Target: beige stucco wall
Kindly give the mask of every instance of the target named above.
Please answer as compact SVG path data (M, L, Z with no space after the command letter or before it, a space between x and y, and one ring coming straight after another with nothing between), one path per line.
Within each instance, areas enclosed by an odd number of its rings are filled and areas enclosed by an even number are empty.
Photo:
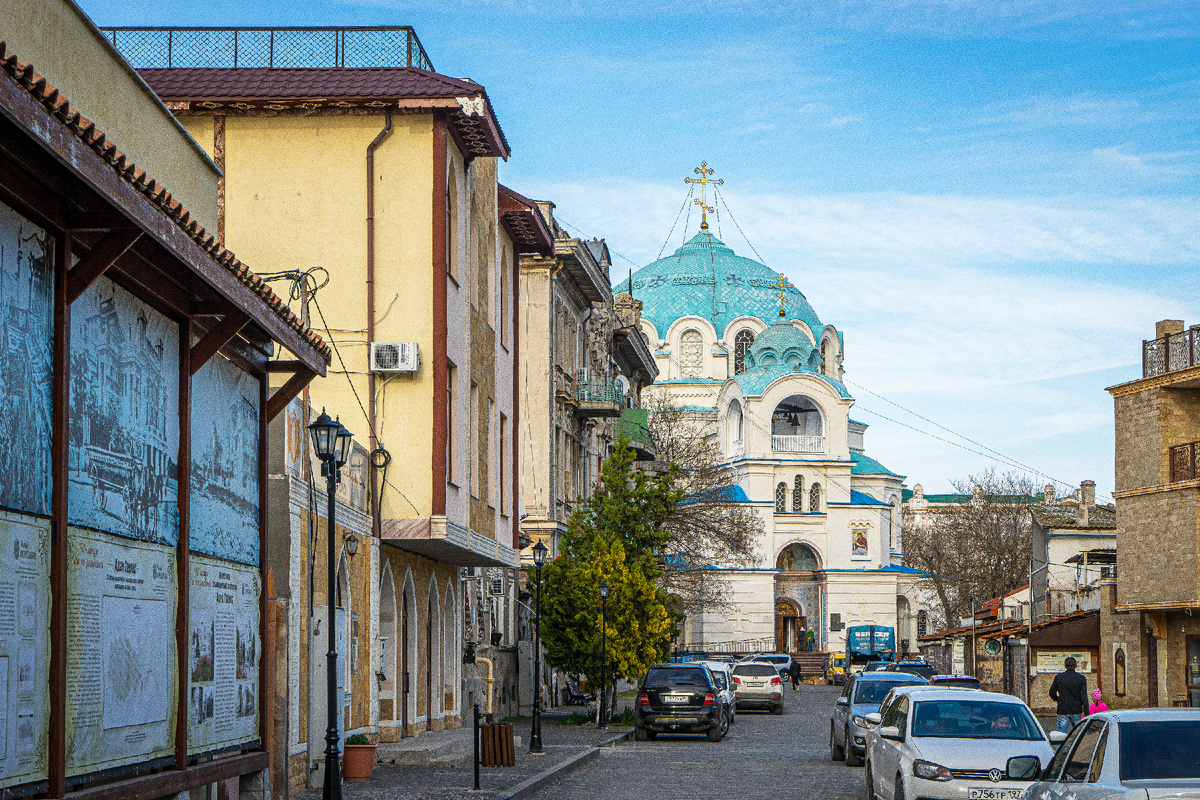
M79 7L66 0L24 3L13 0L0 0L0 40L22 60L29 63L67 98L77 111L94 122L114 145L171 192L206 229L216 232L218 169L155 96L110 46Z

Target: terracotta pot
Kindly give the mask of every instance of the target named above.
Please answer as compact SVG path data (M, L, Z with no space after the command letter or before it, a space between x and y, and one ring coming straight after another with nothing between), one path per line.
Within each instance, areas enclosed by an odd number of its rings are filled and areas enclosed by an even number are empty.
M343 780L360 782L370 780L375 760L376 744L358 745L348 745L343 745L342 772Z

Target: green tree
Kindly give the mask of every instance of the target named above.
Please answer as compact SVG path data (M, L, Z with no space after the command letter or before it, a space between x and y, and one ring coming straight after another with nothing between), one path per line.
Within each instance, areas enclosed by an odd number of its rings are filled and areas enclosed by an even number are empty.
M594 686L600 681L602 607L598 586L603 582L609 585L606 658L609 680L641 677L649 666L664 657L674 634L676 620L668 608L666 594L654 584L660 570L657 560L670 535L661 525L683 497L683 491L675 486L675 468L660 476L649 476L634 468L634 455L623 438L601 469L601 485L576 510L559 545L559 556L544 568L541 617L543 643L549 664L570 673L585 675Z

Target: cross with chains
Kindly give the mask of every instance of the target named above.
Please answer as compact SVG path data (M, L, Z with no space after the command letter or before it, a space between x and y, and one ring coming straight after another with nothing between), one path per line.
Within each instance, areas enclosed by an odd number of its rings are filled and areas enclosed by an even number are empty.
M699 178L685 178L685 183L701 185L702 198L695 199L694 203L702 208L702 219L701 230L708 230L706 217L707 213L715 213L714 208L707 205L707 185L711 183L716 186L723 185L723 179L709 180L714 170L708 166L706 161L702 161L701 166L694 169L694 173L700 176Z

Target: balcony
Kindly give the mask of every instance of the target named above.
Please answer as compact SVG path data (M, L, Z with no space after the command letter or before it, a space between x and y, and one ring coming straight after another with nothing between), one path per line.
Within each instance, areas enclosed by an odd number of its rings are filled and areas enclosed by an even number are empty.
M1169 452L1170 482L1193 480L1200 476L1200 442L1192 442L1171 447Z
M772 435L772 451L778 453L813 454L822 454L826 452L826 437L817 435Z
M1143 341L1143 377L1150 377L1200 365L1200 326L1194 326L1187 330L1167 335L1153 340Z
M575 413L582 417L619 417L624 409L624 394L616 381L603 377L577 380L574 387Z

